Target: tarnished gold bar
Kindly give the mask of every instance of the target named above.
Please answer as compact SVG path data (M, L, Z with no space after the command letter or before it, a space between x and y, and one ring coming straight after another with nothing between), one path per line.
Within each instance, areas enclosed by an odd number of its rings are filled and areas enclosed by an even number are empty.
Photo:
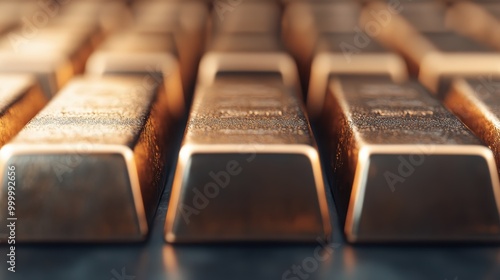
M374 2L366 6L363 11L360 23L366 30L371 30L373 36L383 44L399 52L406 60L413 73L418 75L419 81L434 93L446 92L450 82L450 77L478 75L494 73L500 73L500 57L493 49L482 45L469 38L461 36L454 32L452 26L446 22L446 7L443 3L429 2L401 3L396 9L390 4L383 4L379 2Z
M260 73L226 73L218 76L212 85L198 87L179 156L166 220L165 237L168 242L284 241L313 241L320 237L330 238L331 228L329 214L319 157L314 138L297 92L283 83L279 74Z
M460 79L454 80L450 89L444 98L444 104L466 124L478 137L488 145L495 155L497 166L500 166L500 139L498 136L500 132L500 113L498 105L500 104L500 78L489 75L490 76L479 76L474 78Z
M83 72L86 60L97 42L94 36L99 32L97 26L79 26L76 28L69 26L52 25L52 26L34 30L29 35L25 34L25 29L21 28L11 31L9 35L0 39L0 72L7 73L24 73L35 74L38 78L43 90L48 97L52 96L74 75Z
M169 109L178 119L184 112L187 95L183 90L178 58L176 48L172 37L166 34L152 33L141 33L134 31L122 31L107 38L92 54L87 62L86 71L87 74L103 76L104 75L137 75L142 77L144 85L149 87L163 83L167 94Z
M408 77L406 65L404 61L399 55L387 51L375 41L369 39L368 35L361 33L350 32L352 33L331 33L327 35L321 35L312 63L307 102L308 113L312 120L319 117L323 108L326 90L329 78L332 76L345 75L374 75L387 76L396 82L400 82L405 81ZM363 52L356 52L357 46L362 40L363 46Z
M16 228L16 242L106 242L142 240L146 235L164 185L166 149L171 132L165 95L162 87L145 88L140 78L124 77L83 78L73 79L15 138L4 146L0 153L0 171L2 182L0 206L7 210L7 191L11 185L7 175L9 168L15 167L15 216L18 220ZM0 239L5 241L8 229L4 226L0 231ZM7 211L0 211L0 216L4 221L8 215Z
M218 36L214 39L200 62L198 77L197 86L211 85L214 81L218 73L227 72L262 72L279 73L287 86L295 87L299 85L299 82L296 65L292 57L288 54L279 40L276 36L267 34L231 34L233 35Z
M329 84L322 120L329 148L328 161L331 165L331 181L335 202L341 218L345 223L344 231L349 242L404 242L433 241L485 241L500 240L500 188L493 153L456 118L415 81L397 84L387 77L353 77L332 78Z
M28 121L37 114L47 102L47 100L33 76L27 75L18 75L0 74L0 125L1 129L0 134L0 147L1 147L19 132Z

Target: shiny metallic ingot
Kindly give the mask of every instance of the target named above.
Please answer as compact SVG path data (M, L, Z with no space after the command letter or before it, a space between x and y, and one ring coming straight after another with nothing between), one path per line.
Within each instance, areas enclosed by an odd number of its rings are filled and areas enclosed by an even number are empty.
M415 82L396 84L387 77L357 77L331 78L322 117L323 128L327 134L334 199L342 219L345 218L345 232L349 242L448 241L488 241L500 239L500 220L499 216L500 188L493 153L454 116Z
M98 40L98 27L94 25L73 27L69 26L52 25L41 29L31 29L29 34L26 28L19 28L10 32L8 36L0 38L0 72L7 73L29 73L37 76L44 92L48 97L52 97L70 78L76 74L83 72L86 60L92 51Z
M500 79L491 75L486 76L479 76L475 78L461 79L457 79L453 81L451 88L444 98L445 105L455 114L481 139L488 145L495 155L497 166L500 166L500 139L498 136L500 133L500 113L499 109L500 101Z
M172 35L153 33L141 33L134 31L124 31L110 36L104 41L90 57L87 62L86 71L87 74L102 76L105 75L136 75L142 77L144 84L153 86L163 83L167 94L169 109L176 117L180 117L184 111L184 102L185 96L183 90L178 58Z
M319 237L329 237L331 230L330 220L319 158L312 133L297 93L285 85L278 74L231 74L217 76L212 86L198 88L179 155L166 221L165 237L168 242L213 242L236 241L313 241Z
M0 148L19 132L30 119L36 115L36 113L44 107L47 102L47 100L33 76L29 75L0 74L0 125L1 129L0 134Z
M401 13L394 11L390 4L383 4L379 2L375 2L366 6L361 16L360 25L365 29L371 26L377 26L376 39L386 46L400 53L406 60L411 71L418 76L419 81L434 93L441 93L448 89L451 77L477 75L493 73L500 73L500 56L490 48L481 45L466 37L461 36L453 32L445 23L446 14L444 5L434 2L405 3L400 5Z
M287 48L294 57L297 62L303 85L307 90L309 81L309 73L314 54L319 38L327 34L349 34L354 32L359 29L358 23L361 9L361 4L356 1L291 1L286 4L283 16L282 32L282 36ZM351 37L348 41L353 41Z
M197 86L211 85L215 80L217 75L224 72L262 72L279 73L281 76L285 85L293 87L298 86L299 83L296 64L293 59L286 51L276 36L267 34L232 34L217 36L212 42L202 59L199 68Z
M0 206L6 210L9 181L8 170L12 165L15 169L15 216L18 220L16 228L16 241L50 242L125 241L141 240L145 238L163 188L167 135L171 133L165 96L160 90L145 88L139 78L127 77L120 78L106 77L97 79L87 78L75 78L10 142L3 147L0 154L0 173L2 177L2 186L0 194ZM6 226L0 229L0 238L5 241L8 234ZM9 217L7 211L0 211L0 217L4 220Z
M311 118L315 119L320 115L323 108L326 90L330 76L347 75L374 75L389 76L396 82L400 82L405 81L408 77L407 68L405 62L399 55L387 51L375 41L369 41L361 53L355 52L356 42L361 37L368 38L366 34L356 33L353 32L349 33L342 33L322 35L318 44L317 49L312 64L307 101L308 112Z

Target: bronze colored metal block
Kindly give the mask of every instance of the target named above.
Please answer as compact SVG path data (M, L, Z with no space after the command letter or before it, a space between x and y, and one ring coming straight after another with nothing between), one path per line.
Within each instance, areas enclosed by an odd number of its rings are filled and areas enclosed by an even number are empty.
M321 38L326 35L331 35L352 34L352 36L348 41L352 41L356 31L360 30L358 25L361 9L361 4L354 1L330 1L326 2L322 1L293 1L287 3L284 11L282 29L282 37L287 49L296 60L301 78L303 90L305 93L309 87L311 66L317 46ZM366 51L363 46L362 52ZM347 52L353 49L346 49ZM358 47L354 46L355 50Z
M499 72L500 56L491 49L472 40L454 33L452 24L447 23L445 5L433 2L403 3L399 8L399 12L390 9L390 5L375 2L366 6L361 17L360 23L363 28L374 28L374 37L384 45L398 52L405 58L412 73L418 76L419 81L434 93L441 93L447 90L448 83L446 79L450 77L476 75Z
M205 45L208 17L208 8L207 4L200 1L138 1L134 3L133 9L135 21L132 27L139 32L144 33L150 33L169 34L174 35L175 42L177 47L184 87L186 92L192 92L194 85L199 61L202 55Z
M307 106L309 115L313 120L319 117L323 108L328 81L331 76L346 75L378 75L391 77L396 82L400 82L405 81L408 77L406 65L404 61L399 55L387 51L373 40L369 39L368 35L359 33L333 33L326 35L322 35L315 53L311 69L311 75L307 99ZM358 40L368 40L362 46L364 47L361 52L357 52L357 44Z
M155 33L141 33L133 31L124 31L115 34L107 38L90 57L87 62L86 71L87 74L102 76L105 75L136 75L141 77L145 85L149 87L163 83L165 85L170 113L171 111L174 117L178 118L184 113L185 107L185 99L187 99L187 93L183 92L183 88L179 64L175 45L171 35Z
M296 91L283 83L279 74L259 73L227 73L219 75L211 85L198 87L180 152L166 219L165 238L169 242L287 241L313 241L319 237L329 237L331 232L330 220L319 158L313 135Z
M9 73L26 73L35 74L38 78L44 92L49 98L56 94L59 89L75 74L82 73L87 59L98 40L95 36L99 33L97 26L79 26L79 28L74 28L71 26L52 26L41 29L35 29L27 36L24 29L20 28L13 31L6 37L0 38L0 72Z
M165 160L170 128L166 99L161 87L147 88L142 85L141 79L132 77L119 77L90 78L74 78L11 142L3 147L0 153L0 172L2 176L2 187L0 195L0 205L7 210L7 191L10 186L7 174L11 167L15 167L15 216L19 221L16 227L16 241L43 242L113 242L143 240L146 235L164 185ZM0 229L0 238L5 241L8 233L5 227ZM0 217L5 220L8 211L1 211Z
M0 74L0 125L1 129L0 134L0 148L19 132L38 111L42 109L47 102L47 100L33 76L28 75Z
M293 59L285 50L278 38L273 35L265 34L232 34L234 35L219 36L213 41L200 62L197 85L200 86L211 85L214 81L218 73L227 72L260 72L279 73L287 86L295 87L299 85L299 82L296 65Z
M445 105L455 114L483 141L488 145L495 155L497 166L500 166L500 140L498 136L500 132L499 123L499 119L500 113L499 108L500 86L500 79L490 76L480 76L475 78L461 79L457 79L453 81L451 88L444 98Z
M491 241L500 239L500 219L499 215L500 189L493 153L456 118L415 81L397 84L387 77L364 77L355 76L330 79L323 116L323 127L327 133L332 186L336 205L345 224L344 230L349 242L409 242L432 241Z

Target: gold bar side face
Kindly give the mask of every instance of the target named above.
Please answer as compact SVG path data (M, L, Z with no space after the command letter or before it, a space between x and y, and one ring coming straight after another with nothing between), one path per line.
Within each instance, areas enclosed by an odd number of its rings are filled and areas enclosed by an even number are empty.
M498 240L500 236L499 199L499 183L492 152L461 123L459 119L450 113L421 86L414 82L398 84L385 77L353 77L331 78L322 117L322 125L327 133L329 153L328 160L331 171L329 175L336 204L345 225L344 230L350 242L486 241ZM458 209L454 207L457 203L464 206Z
M33 117L44 107L47 102L47 100L42 91L35 78L29 75L16 75L2 74L0 78L0 126L2 129L0 136L0 148L16 135L26 124Z
M198 87L180 153L167 215L165 234L167 242L219 242L242 241L313 241L318 237L330 236L331 228L319 158L312 132L297 92L285 85L278 74L231 73L219 75L212 86Z
M165 171L166 151L170 126L165 94L153 89L143 87L140 79L131 77L82 78L73 80L10 142L0 152L1 161L2 187L0 204L6 207L9 187L7 172L8 167L14 166L16 174L16 216L24 222L17 227L17 239L21 242L114 242L140 240L144 239L162 191ZM8 232L1 230L1 237L4 241Z

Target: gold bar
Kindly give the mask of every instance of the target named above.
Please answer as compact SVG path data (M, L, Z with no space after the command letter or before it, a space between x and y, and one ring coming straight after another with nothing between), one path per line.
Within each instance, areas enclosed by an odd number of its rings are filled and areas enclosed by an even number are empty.
M286 51L276 36L267 34L232 34L234 35L219 36L214 39L200 62L197 85L200 86L211 85L214 81L218 73L225 72L266 72L279 73L287 86L295 87L299 85L299 82L296 65L293 59Z
M479 76L474 78L460 79L455 79L452 84L450 91L446 95L444 99L444 104L466 124L494 153L497 165L500 166L500 144L498 135L500 131L498 124L500 123L500 113L498 110L499 99L498 95L500 82L498 78L489 75L487 76Z
M406 65L404 61L399 55L387 51L373 40L365 41L368 37L365 33L333 33L322 35L317 47L312 64L307 101L308 112L312 120L319 117L323 108L326 89L330 76L347 75L374 75L387 76L396 82L400 82L405 81L408 77ZM360 41L364 42L362 52L355 51Z
M198 68L198 64L205 46L207 25L209 14L207 4L200 1L135 1L133 8L134 15L135 13L133 28L139 32L144 33L150 33L169 34L174 35L174 37L179 54L179 58L184 89L188 92L192 92L195 83L195 79Z
M86 60L90 54L96 42L93 39L93 35L98 33L97 26L81 26L77 29L70 26L52 26L34 30L28 35L25 28L19 28L9 33L9 36L0 39L0 72L7 73L24 73L35 74L38 78L45 94L49 97L53 96L73 75L83 72Z
M16 174L15 199L15 215L19 222L16 227L16 241L43 242L113 242L143 240L146 236L164 186L166 149L171 131L165 97L161 87L149 88L144 87L140 78L128 77L114 77L96 78L82 77L73 79L19 134L0 151L0 170L2 181L0 204L3 209L7 209L8 171L13 165ZM6 228L0 228L0 239L5 241L8 233ZM5 220L8 211L1 211L0 217Z
M47 102L46 98L43 94L34 77L27 75L18 75L0 74L0 125L1 129L0 134L0 148L19 132L37 112L43 108Z
M165 239L172 243L194 242L267 241L313 241L317 238L330 237L331 227L322 173L315 141L297 92L283 83L279 74L260 73L230 73L219 75L211 85L198 87L179 156L165 226Z
M363 11L360 22L365 30L372 30L372 35L384 45L400 53L405 58L412 73L418 76L419 81L434 93L439 94L446 92L449 85L448 77L478 75L492 73L498 73L500 68L500 56L490 48L483 46L469 38L461 36L453 31L452 26L448 26L446 22L447 11L444 4L435 2L402 3L398 5L384 4L378 2L368 4Z
M282 32L282 37L287 49L292 55L296 61L301 80L303 91L306 92L309 87L311 66L312 65L317 45L323 36L337 34L354 34L359 29L358 25L361 9L360 3L352 2L322 2L300 1L292 1L286 5L283 17ZM347 52L353 49L353 48L345 48ZM354 49L358 48L354 44Z
M174 117L178 118L184 113L185 105L185 99L188 99L188 93L183 92L183 88L176 48L172 37L166 34L150 33L141 33L133 31L124 31L114 34L106 39L92 54L87 62L86 71L87 74L100 76L107 75L136 75L141 76L145 85L149 86L164 83L169 106L169 111L172 112Z
M397 84L387 77L354 77L332 78L329 83L322 123L328 142L328 160L331 164L331 174L334 199L342 221L345 222L344 230L349 242L487 241L500 240L500 186L493 153L454 116L448 111L421 86L415 82Z

